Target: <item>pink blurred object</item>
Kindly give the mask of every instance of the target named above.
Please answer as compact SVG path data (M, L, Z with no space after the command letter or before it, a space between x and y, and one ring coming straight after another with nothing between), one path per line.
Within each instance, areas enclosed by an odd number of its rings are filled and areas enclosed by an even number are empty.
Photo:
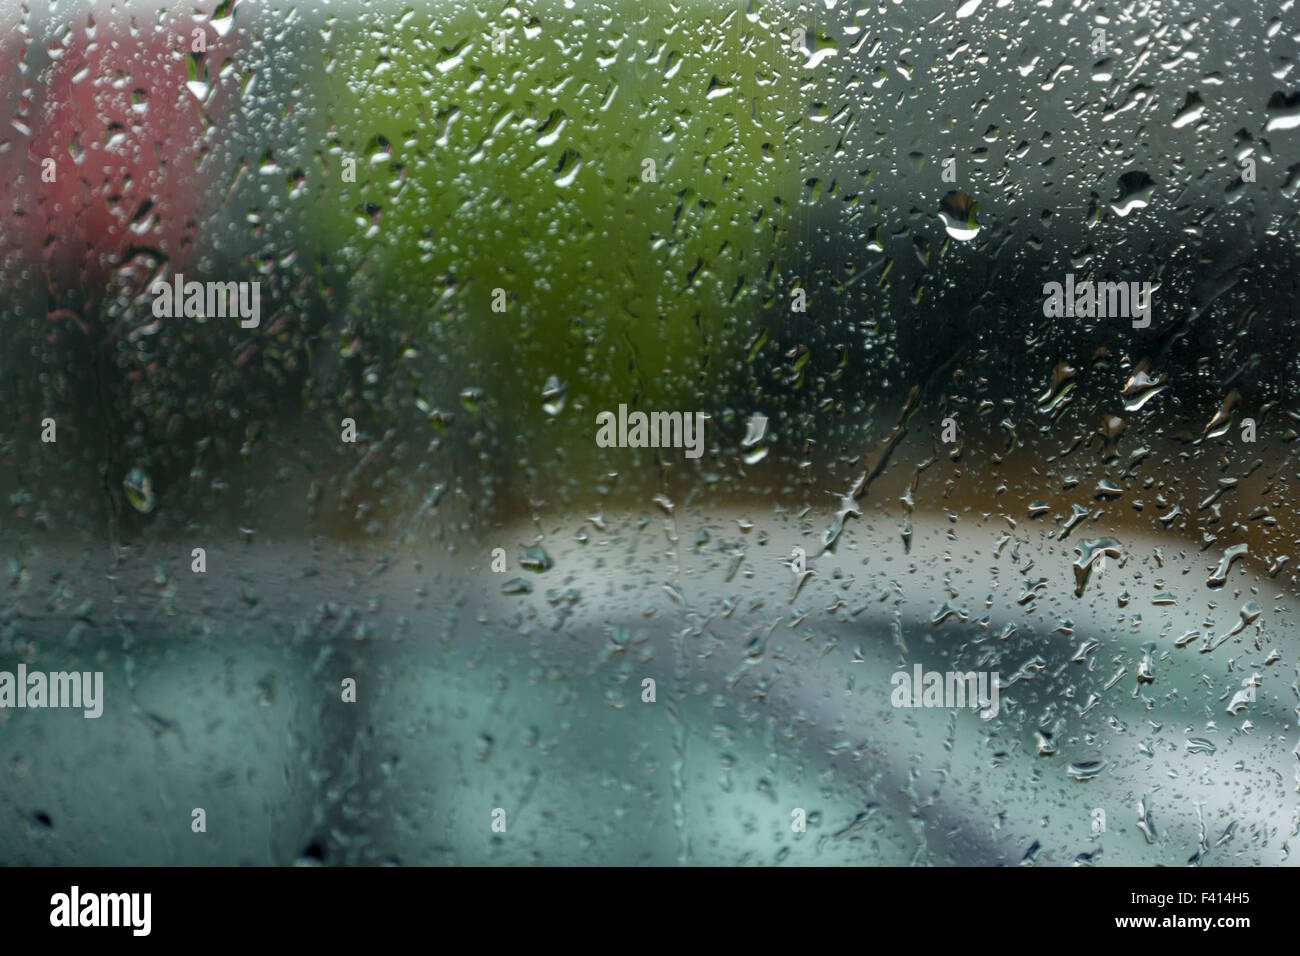
M222 93L214 79L235 46L234 37L220 37L210 24L189 15L143 10L133 4L130 9L105 7L75 27L44 38L15 35L13 23L0 24L8 37L0 57L12 119L0 145L0 201L5 223L5 252L25 259L24 279L33 281L43 271L55 307L68 303L89 311L112 291L141 295L156 274L183 271L193 257L194 237L204 214L204 199L212 180L211 144L223 128ZM194 53L197 29L207 50ZM24 60L29 67L47 64L36 74L23 71ZM25 87L15 98L14 84Z

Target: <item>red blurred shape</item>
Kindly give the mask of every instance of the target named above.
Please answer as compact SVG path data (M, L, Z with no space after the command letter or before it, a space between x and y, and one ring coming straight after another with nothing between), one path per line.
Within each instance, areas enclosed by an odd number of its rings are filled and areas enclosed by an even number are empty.
M32 101L24 111L31 133L25 158L5 164L20 170L1 190L16 190L3 207L13 211L29 267L42 267L56 302L76 290L75 304L88 308L101 301L112 283L126 283L134 296L145 291L159 272L183 271L189 262L213 170L209 152L224 125L216 74L234 49L234 35L222 38L208 25L187 15L126 10L121 4L67 30L61 26L27 53L29 62L44 62L42 44L52 58L32 83ZM0 65L13 78L19 49L13 45ZM203 31L206 52L192 53L195 28ZM206 93L188 81L193 77L208 84Z

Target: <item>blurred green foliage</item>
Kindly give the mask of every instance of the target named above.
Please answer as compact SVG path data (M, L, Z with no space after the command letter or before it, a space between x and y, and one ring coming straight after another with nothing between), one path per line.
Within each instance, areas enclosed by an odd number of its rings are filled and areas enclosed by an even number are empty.
M743 362L763 305L777 290L780 246L801 191L799 72L808 55L794 50L789 33L742 9L699 2L684 6L567 9L560 3L529 4L527 11L371 11L355 22L332 21L325 27L331 93L320 240L351 257L354 299L417 347L445 350L462 384L491 383L490 401L523 431L547 418L542 393L552 376L568 389L564 414L593 432L595 412L625 403L645 408L695 408L721 377L723 362ZM504 290L505 312L493 311L496 289ZM355 160L356 182L344 181L347 161Z

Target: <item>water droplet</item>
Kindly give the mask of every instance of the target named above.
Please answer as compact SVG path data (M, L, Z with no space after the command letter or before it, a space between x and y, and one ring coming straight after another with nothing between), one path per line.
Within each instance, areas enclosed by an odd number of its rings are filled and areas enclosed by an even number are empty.
M1037 403L1040 412L1049 413L1063 406L1068 400L1069 394L1074 387L1072 380L1078 371L1065 362L1060 362L1053 369L1047 390L1039 398Z
M150 513L155 506L156 502L150 477L140 468L133 468L126 476L123 481L123 488L128 501L136 510L142 513Z
M212 13L211 25L219 37L224 37L228 35L233 27L237 3L233 0L223 0Z
M1088 579L1093 563L1099 556L1106 555L1117 558L1121 557L1121 551L1118 542L1111 538L1098 538L1100 539L1083 540L1076 544L1075 551L1080 555L1074 562L1074 571L1076 584L1075 593L1076 597L1081 597Z
M542 392L543 404L543 410L548 414L554 416L559 414L564 410L567 393L567 387L557 376L551 375L548 379Z
M1138 411L1149 401L1166 389L1165 381L1168 375L1162 374L1155 378L1151 378L1145 368L1140 365L1129 378L1121 390L1121 396L1125 397L1126 401L1124 406L1126 411Z
M1149 796L1145 795L1139 800L1137 808L1138 816L1138 827L1142 831L1147 844L1154 844L1156 840L1156 833L1151 813L1150 800Z
M1108 761L1083 761L1071 763L1067 769L1067 774L1075 780L1081 782L1092 779L1106 769L1108 765Z
M1248 553L1250 547L1245 542L1226 549L1218 565L1207 578L1206 583L1210 588L1219 588L1225 584L1231 566L1234 561Z
M1111 204L1111 210L1121 217L1126 217L1133 211L1144 208L1150 204L1155 183L1145 172L1136 171L1123 174L1119 180L1119 195Z
M1184 106L1178 112L1172 122L1173 129L1178 129L1198 121L1204 113L1205 106L1196 90L1188 93Z
M553 561L544 549L539 546L524 547L519 563L526 569L540 573L549 570L553 565Z
M756 412L748 421L746 434L742 441L742 447L746 452L743 457L745 464L755 464L767 456L767 449L761 445L766 432L767 418Z
M1267 110L1269 114L1265 129L1269 132L1300 127L1300 92L1289 96L1276 91L1270 98L1267 105Z
M951 191L943 199L940 211L940 217L949 236L960 241L971 241L979 234L981 227L977 221L978 205L971 196L963 192Z

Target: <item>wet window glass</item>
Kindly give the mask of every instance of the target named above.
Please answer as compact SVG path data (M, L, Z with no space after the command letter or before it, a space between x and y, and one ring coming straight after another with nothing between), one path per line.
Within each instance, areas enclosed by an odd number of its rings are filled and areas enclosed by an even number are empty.
M529 0L516 4L58 2L0 10L0 571L0 860L13 864L1224 865L1285 865L1300 834L1296 614L1300 120L1300 13L1288 3L872 2Z

